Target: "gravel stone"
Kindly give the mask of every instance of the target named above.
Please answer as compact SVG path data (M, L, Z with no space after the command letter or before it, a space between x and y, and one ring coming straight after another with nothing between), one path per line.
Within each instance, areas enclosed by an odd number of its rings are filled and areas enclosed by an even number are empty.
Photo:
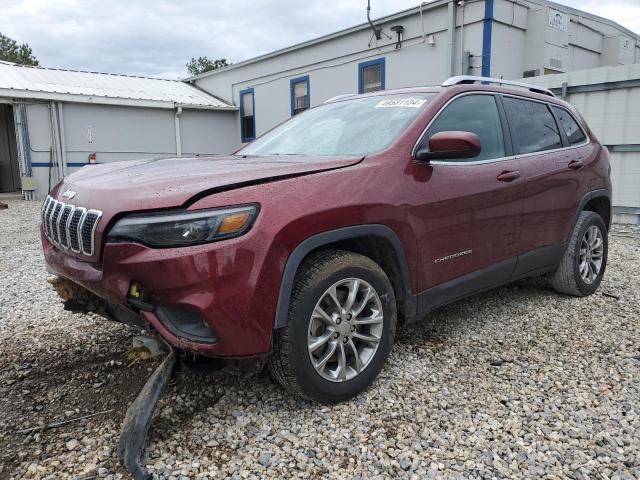
M352 401L333 406L321 406L290 397L263 372L250 379L205 369L180 368L158 404L142 461L157 480L238 478L457 479L507 478L546 479L640 479L640 227L621 225L611 231L609 265L600 289L587 299L557 295L542 278L525 280L440 308L418 323L399 329L394 348L375 385ZM39 203L9 200L9 208L0 212L0 479L125 479L130 477L117 460L115 448L126 409L157 364L157 360L131 361L126 355L138 331L97 317L67 313L48 282L39 242ZM18 432L68 420L75 420L57 428ZM109 412L81 420L75 419L105 410Z
M271 464L272 453L266 452L265 452L260 455L259 460L258 460L260 464L268 468Z
M79 444L77 440L73 439L65 443L67 450L72 451L76 449L78 445Z

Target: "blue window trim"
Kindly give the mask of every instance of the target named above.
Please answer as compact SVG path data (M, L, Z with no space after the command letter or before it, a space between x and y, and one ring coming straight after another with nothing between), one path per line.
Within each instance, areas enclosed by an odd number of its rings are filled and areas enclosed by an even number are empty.
M362 62L358 64L358 93L361 94L363 93L363 72L364 68L376 65L380 65L381 79L381 90L385 90L385 58L383 57L378 59Z
M255 96L253 88L247 88L243 90L240 90L239 94L240 114L240 123L241 143L247 143L255 139L256 130L255 113ZM251 94L252 98L253 116L253 127L254 137L244 137L242 129L242 122L244 115L243 96L247 94Z
M491 72L491 59L492 27L494 11L494 0L485 0L485 12L483 22L483 35L482 58L481 75L485 77L489 77Z
M295 101L294 92L294 88L296 84L306 82L307 84L307 93L309 105L308 109L311 108L310 86L310 82L309 75L299 77L293 78L290 81L290 89L291 111L291 116L294 117Z

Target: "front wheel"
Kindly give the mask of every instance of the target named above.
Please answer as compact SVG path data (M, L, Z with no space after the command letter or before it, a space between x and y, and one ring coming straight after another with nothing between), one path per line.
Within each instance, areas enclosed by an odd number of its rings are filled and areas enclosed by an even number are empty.
M603 220L597 213L589 211L583 211L578 218L562 260L556 271L549 275L549 279L555 290L561 293L577 296L586 296L595 292L600 284L604 274L607 262L608 248L607 230Z
M274 333L273 351L267 364L271 373L278 382L294 394L323 403L335 403L348 399L369 386L380 371L392 347L397 317L395 298L392 286L384 271L368 257L345 251L326 251L313 255L303 263L296 277L290 305L287 325Z

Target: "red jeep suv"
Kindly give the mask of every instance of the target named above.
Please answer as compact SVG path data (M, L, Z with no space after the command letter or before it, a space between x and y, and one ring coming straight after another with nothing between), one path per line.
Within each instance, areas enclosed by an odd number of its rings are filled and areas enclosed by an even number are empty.
M278 382L295 394L322 402L337 402L351 397L372 383L390 353L396 327L413 321L440 306L493 287L527 277L545 275L560 293L584 297L595 292L606 268L611 194L609 156L575 109L538 86L475 77L454 77L438 87L412 88L338 97L288 120L230 156L140 160L85 167L62 181L43 203L41 236L48 270L86 294L88 308L123 322L145 324L178 349L209 357L263 359Z

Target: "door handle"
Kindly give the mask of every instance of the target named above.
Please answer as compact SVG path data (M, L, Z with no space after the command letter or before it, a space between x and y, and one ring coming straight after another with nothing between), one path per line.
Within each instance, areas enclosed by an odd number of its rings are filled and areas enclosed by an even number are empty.
M505 171L498 175L497 178L499 181L508 182L515 180L520 177L520 172L518 171Z
M568 168L575 170L577 170L581 169L584 165L582 161L580 160L572 160L574 161L570 161L568 165Z

